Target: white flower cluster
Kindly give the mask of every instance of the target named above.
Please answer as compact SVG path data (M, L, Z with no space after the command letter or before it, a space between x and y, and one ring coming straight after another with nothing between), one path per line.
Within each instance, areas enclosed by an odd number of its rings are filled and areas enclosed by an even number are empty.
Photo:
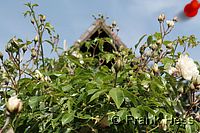
M199 73L198 68L197 70L197 66L194 62L193 59L188 57L188 55L181 55L176 64L176 67L171 67L167 70L170 75L171 73L171 75L175 73L176 73L184 78L184 79L189 80L196 79L198 77Z

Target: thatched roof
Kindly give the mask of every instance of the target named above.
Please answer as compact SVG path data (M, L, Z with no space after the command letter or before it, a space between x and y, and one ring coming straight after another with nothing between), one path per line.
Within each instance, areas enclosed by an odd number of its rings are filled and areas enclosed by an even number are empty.
M118 47L122 46L121 45L125 47L127 46L120 40L120 39L114 31L112 31L111 27L107 25L106 24L104 19L100 18L98 18L88 29L88 30L83 34L82 35L75 44L78 42L79 43L84 42L93 38L90 37L94 36L94 34L100 30L106 33L107 37L111 37L109 38L113 39L114 44Z

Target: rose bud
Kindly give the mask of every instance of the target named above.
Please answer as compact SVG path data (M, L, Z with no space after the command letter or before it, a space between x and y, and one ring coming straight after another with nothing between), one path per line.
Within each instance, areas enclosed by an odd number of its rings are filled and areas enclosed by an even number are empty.
M162 39L160 39L156 41L157 46L158 45L161 45L162 43Z
M34 19L31 19L31 22L34 26Z
M173 19L174 22L178 22L178 17L176 15Z
M163 22L165 19L165 15L163 13L158 16L158 20L159 22Z
M36 35L34 39L34 42L37 43L38 41L38 36Z
M22 47L23 52L24 54L27 50L27 45L25 45Z
M112 23L112 27L116 27L117 25L116 21L113 21Z
M43 22L46 20L46 16L44 15L40 15L40 21Z
M165 46L169 49L172 49L173 47L173 43L169 43Z
M18 113L22 110L22 106L23 104L21 100L16 97L18 96L13 96L9 98L7 104L6 103L7 110L11 113Z
M42 18L43 20L44 22L46 20L46 16L44 14Z
M114 66L116 72L120 71L121 70L123 65L121 59L119 58L117 58Z
M37 56L37 53L35 49L33 47L31 50L31 57L34 58Z
M168 26L168 28L170 28L174 27L174 21L167 20L166 22Z

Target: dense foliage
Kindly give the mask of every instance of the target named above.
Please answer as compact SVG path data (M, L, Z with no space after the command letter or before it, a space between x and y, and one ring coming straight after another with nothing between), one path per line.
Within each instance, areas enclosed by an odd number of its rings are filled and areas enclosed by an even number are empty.
M46 16L41 14L37 15L33 9L39 5L29 3L25 5L30 9L23 14L30 17L36 32L36 37L32 40L24 41L15 37L8 42L6 49L7 57L0 54L1 62L1 74L0 79L1 83L0 96L0 126L3 132L14 130L17 133L26 132L30 133L43 132L80 132L84 133L89 132L128 132L181 132L194 133L200 131L199 100L200 102L198 91L200 87L199 69L199 65L187 56L187 48L194 47L199 43L193 35L188 37L184 36L172 41L164 39L173 29L176 18L165 23L165 17L163 13L158 19L160 26L160 31L148 36L144 35L135 46L134 50L121 46L111 52L104 51L104 42L109 43L114 46L114 41L110 38L98 38L80 43L63 52L56 59L52 58L46 58L43 51L46 44L52 45L52 52L57 52L58 35L56 35L53 27L50 23L46 21ZM79 50L81 46L87 46L87 51L83 53ZM183 52L177 52L177 47L183 47ZM21 109L21 103L23 103L23 107ZM94 52L98 49L100 52Z

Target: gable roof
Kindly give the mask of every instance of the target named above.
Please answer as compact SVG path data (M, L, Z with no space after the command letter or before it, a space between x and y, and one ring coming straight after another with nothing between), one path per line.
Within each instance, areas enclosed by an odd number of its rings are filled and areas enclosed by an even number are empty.
M105 20L101 18L98 18L88 29L85 33L81 35L81 36L76 43L79 42L77 43L83 42L89 40L92 36L94 34L99 30L103 30L108 36L109 37L112 39L113 39L115 45L117 45L117 47L120 47L121 45L125 47L127 46L120 40L120 39L117 35L116 33L111 30L110 26L106 25Z

